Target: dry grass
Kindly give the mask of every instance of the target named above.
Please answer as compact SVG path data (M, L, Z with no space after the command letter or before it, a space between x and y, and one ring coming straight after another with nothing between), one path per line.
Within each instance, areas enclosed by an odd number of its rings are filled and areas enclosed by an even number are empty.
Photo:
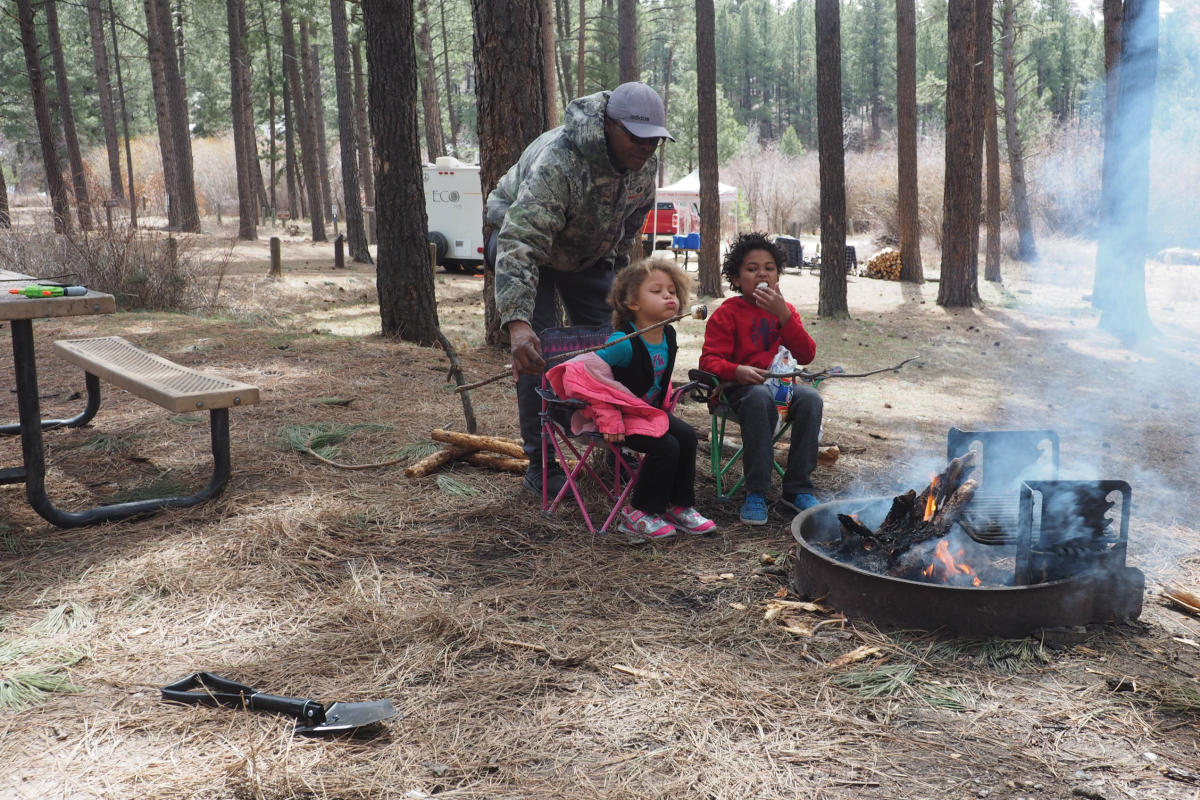
M270 284L257 245L247 245L227 282L229 311L217 318L147 313L37 323L44 412L61 416L75 406L80 377L49 355L54 337L118 333L168 357L259 385L264 403L232 413L234 477L224 496L201 507L119 524L65 531L49 527L25 506L19 486L0 488L1 639L22 643L24 665L87 654L63 672L82 692L48 694L37 705L0 716L0 797L29 798L728 798L1068 797L1075 789L1111 797L1195 798L1196 788L1157 769L1197 770L1195 683L1200 622L1148 599L1142 621L1039 641L948 641L917 632L881 632L862 622L822 624L811 637L791 634L764 618L765 603L783 587L790 536L782 514L760 529L740 525L735 505L718 506L709 480L699 480L700 505L721 524L719 535L640 548L583 533L576 513L544 518L513 477L459 466L447 475L475 494L448 493L436 476L406 481L402 465L362 473L331 469L288 445L295 425L350 433L336 443L343 460L364 463L423 452L433 427L462 427L461 410L446 384L443 352L377 338L370 274L325 272L307 245L289 245L287 280ZM784 282L822 347L817 366L878 367L920 352L923 360L898 374L825 383L825 440L842 446L843 458L815 475L824 497L886 494L928 474L950 427L1058 427L1066 466L1129 478L1135 487L1133 559L1150 584L1193 581L1200 555L1190 484L1195 457L1167 423L1196 417L1195 397L1148 383L1150 372L1194 373L1197 307L1177 285L1151 293L1156 316L1172 334L1152 351L1127 353L1092 329L1075 280L1048 268L1034 277L1017 275L978 312L945 312L932 302L937 289L854 279L849 322L814 319L816 277L789 275ZM91 430L47 433L51 497L63 507L82 507L168 476L194 487L207 479L207 426L111 391ZM378 738L346 741L295 738L285 717L161 704L156 688L203 668L276 694L348 701L390 698L402 713ZM439 274L439 311L470 376L501 369L505 354L478 347L478 279ZM502 382L474 394L483 432L514 436L513 390ZM1100 433L1085 431L1080 398L1118 385L1124 414ZM697 333L681 323L681 371L696 359ZM877 653L837 669L831 661L866 644ZM126 447L75 447L100 435L118 438ZM1137 691L1112 691L1108 678L1136 679ZM0 398L0 416L16 416L12 394ZM2 440L0 459L16 462L15 442ZM705 412L688 406L684 417L703 427ZM803 612L814 627L832 617ZM1177 267L1156 280L1187 278Z

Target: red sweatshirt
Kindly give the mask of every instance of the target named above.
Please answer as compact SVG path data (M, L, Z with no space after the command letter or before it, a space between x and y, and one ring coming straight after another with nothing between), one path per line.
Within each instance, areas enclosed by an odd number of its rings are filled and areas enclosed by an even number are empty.
M722 381L734 381L737 367L744 364L767 370L780 345L786 346L800 364L808 364L815 358L816 344L803 326L800 317L792 305L787 304L793 315L786 325L781 325L774 315L756 306L752 300L738 294L722 303L707 322L703 347L699 363L700 369L713 373Z

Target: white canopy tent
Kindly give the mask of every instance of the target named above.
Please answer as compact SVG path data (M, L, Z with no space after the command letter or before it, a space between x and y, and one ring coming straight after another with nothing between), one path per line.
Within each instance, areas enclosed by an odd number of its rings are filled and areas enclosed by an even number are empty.
M657 202L669 202L674 203L678 217L677 233L682 235L699 231L700 178L698 169L689 174L675 183L657 188ZM719 201L723 209L727 204L736 204L738 197L738 188L718 181Z

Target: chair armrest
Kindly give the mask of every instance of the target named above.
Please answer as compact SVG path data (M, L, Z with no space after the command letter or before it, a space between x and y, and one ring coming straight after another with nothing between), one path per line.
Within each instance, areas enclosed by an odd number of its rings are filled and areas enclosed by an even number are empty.
M570 398L564 399L557 396L550 388L535 388L536 392L547 405L563 408L578 409L587 408L589 404L585 401L578 399Z

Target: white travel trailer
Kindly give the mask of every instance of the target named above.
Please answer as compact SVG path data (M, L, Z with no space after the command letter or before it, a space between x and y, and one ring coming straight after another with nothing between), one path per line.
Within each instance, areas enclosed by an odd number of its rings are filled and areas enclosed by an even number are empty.
M464 164L453 157L445 156L436 159L435 164L423 166L425 204L428 218L428 241L436 247L437 263L454 272L481 269L483 265L483 210L484 200L481 189L479 166Z

